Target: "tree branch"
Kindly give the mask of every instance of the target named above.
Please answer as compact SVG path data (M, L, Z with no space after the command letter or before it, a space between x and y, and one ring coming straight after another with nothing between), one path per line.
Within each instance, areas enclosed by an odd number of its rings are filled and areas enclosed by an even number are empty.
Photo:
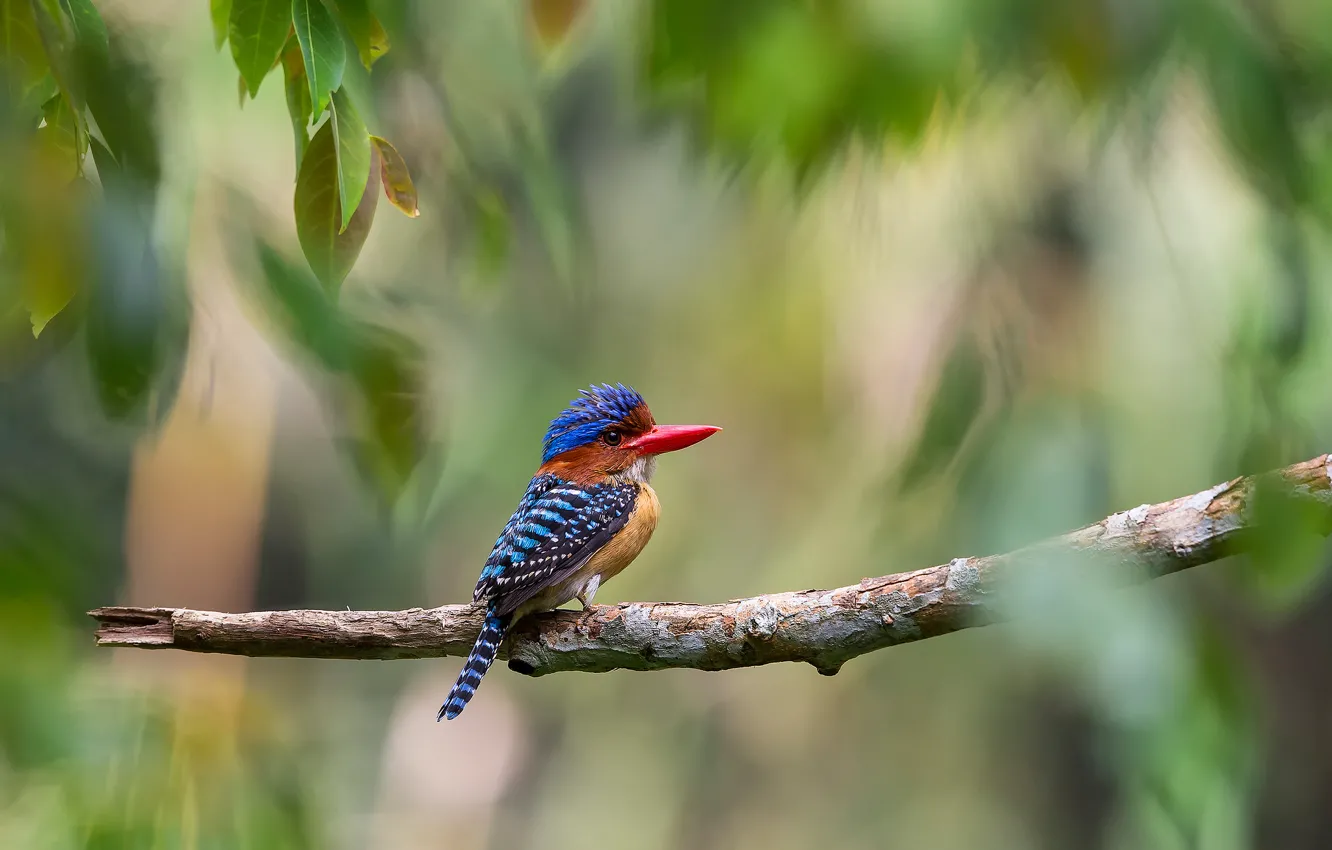
M1124 570L1125 582L1162 575L1249 550L1253 544L1248 510L1261 480L1284 485L1293 497L1317 506L1321 516L1332 518L1332 455L1324 455L1265 476L1236 479L1190 496L1117 513L1093 525L1009 554L961 558L931 568L868 579L849 587L773 594L715 604L631 603L533 615L520 622L506 645L510 668L534 675L570 670L594 672L678 668L717 670L787 661L805 661L830 676L847 660L874 650L992 622L999 614L989 593L1018 563L1037 557L1091 555L1110 558ZM101 607L89 613L98 620L98 646L178 649L240 655L359 659L415 658L466 655L481 625L482 611L467 604L387 612L335 611L284 611L231 614L172 608ZM1332 534L1332 524L1323 522L1320 532Z

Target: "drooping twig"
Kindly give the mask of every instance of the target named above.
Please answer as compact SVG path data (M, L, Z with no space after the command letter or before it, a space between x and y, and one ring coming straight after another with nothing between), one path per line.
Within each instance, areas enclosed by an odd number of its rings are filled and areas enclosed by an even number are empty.
M990 622L999 616L990 591L1020 562L1036 557L1091 555L1111 558L1125 567L1125 581L1162 575L1246 551L1251 545L1249 510L1260 477L1239 478L1193 495L1117 513L1093 525L1009 554L961 558L930 568L869 579L838 589L776 593L716 604L627 603L534 615L521 622L506 646L510 668L534 675L570 670L594 672L678 668L716 670L786 661L806 661L825 674L835 673L845 661L867 652ZM107 607L89 613L99 621L97 645L265 656L360 659L416 658L466 655L481 624L481 611L468 604L386 612L302 610L229 614L174 608ZM1332 516L1332 455L1323 455L1264 477ZM1332 523L1320 530L1332 534Z

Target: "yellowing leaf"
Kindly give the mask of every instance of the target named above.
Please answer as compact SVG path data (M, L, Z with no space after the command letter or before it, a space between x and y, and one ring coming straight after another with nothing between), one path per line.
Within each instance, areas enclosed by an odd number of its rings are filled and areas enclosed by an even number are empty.
M381 161L380 178L387 198L396 207L410 217L414 218L419 216L418 197L407 166L399 152L385 139L371 135L371 140L377 151Z
M74 282L70 277L69 262L62 247L53 252L48 239L42 239L41 244L30 246L25 259L29 262L24 270L25 275L24 300L29 312L33 337L38 338L49 322L68 306L75 294Z
M366 0L337 0L336 4L342 20L358 49L358 54L363 65L369 69L377 59L386 53L390 46L387 34L378 20L369 9Z
M51 173L63 182L71 181L81 173L81 163L87 148L87 138L81 131L74 112L63 95L57 95L43 106L44 125L37 132L39 152L48 160Z
M37 337L51 320L70 304L82 275L82 253L77 247L77 235L81 221L84 183L75 181L81 171L81 161L86 150L87 138L80 130L73 111L63 95L56 95L43 106L44 125L36 132L31 158L15 176L23 198L21 219L12 222L8 229L16 255L21 263L24 301L29 313L33 336Z
M344 229L339 184L338 146L334 136L334 119L330 116L317 130L307 149L298 174L294 202L298 239L312 270L330 292L336 292L354 264L368 235L376 207L377 186L366 179L355 212ZM371 164L379 168L377 152L369 146L367 173Z
M29 312L34 337L38 336L50 321L70 304L84 276L84 253L80 239L87 185L80 180L57 186L55 181L66 181L73 163L52 158L44 142L55 142L53 136L38 140L35 155L17 176L17 189L23 194L22 213L6 224L22 279L23 301Z
M45 78L50 69L31 0L0 0L0 61L3 65L11 91L21 100Z
M562 42L586 5L586 0L528 0L527 4L529 21L539 40L546 46L553 46Z
M29 289L25 294L25 300L28 308L33 338L38 338L47 325L68 306L74 295L73 286L67 281L55 280L49 274L41 278L28 278Z
M336 143L337 169L337 184L341 207L341 218L340 231L346 229L367 187L371 170L371 143L365 126L344 90L340 89L332 95L331 123Z

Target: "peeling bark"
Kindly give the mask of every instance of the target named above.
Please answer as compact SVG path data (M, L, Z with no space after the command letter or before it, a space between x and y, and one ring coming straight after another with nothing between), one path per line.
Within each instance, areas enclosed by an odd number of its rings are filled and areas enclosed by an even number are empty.
M1250 544L1248 508L1260 479L1284 485L1293 496L1322 507L1332 519L1332 455L1324 455L1261 477L1238 478L1196 494L1118 513L1090 526L1008 554L958 558L938 566L880 577L837 589L776 593L716 604L631 603L533 615L520 622L503 650L511 668L532 675L571 670L590 672L676 668L719 670L788 661L804 662L831 676L849 659L871 651L991 622L999 616L990 593L1017 564L1041 557L1106 557L1123 567L1125 582L1163 575L1246 551ZM481 626L483 611L468 604L385 612L343 611L285 611L232 614L173 608L102 607L89 613L98 620L97 645L265 656L365 659L465 656ZM1332 523L1325 523L1321 533L1332 533Z

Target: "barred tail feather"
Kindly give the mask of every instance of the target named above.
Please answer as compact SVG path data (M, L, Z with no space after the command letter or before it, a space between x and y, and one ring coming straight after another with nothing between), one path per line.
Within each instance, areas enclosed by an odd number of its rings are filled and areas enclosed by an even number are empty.
M464 665L456 682L439 712L437 719L454 719L461 713L474 694L482 678L493 663L511 620L511 616L497 614L493 610L488 613L481 631Z

